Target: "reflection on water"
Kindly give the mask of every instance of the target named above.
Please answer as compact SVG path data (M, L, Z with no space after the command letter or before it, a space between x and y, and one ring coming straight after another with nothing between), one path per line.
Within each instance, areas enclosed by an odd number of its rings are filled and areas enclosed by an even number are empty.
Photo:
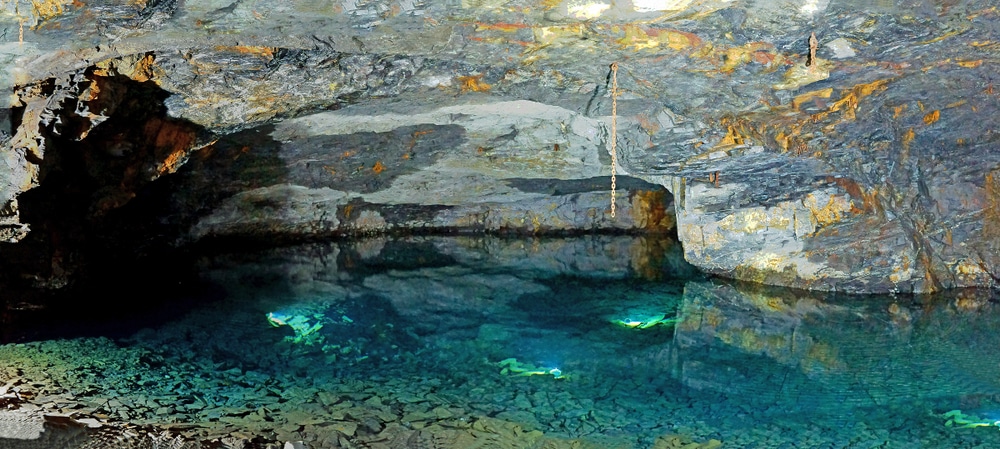
M114 399L132 423L186 423L194 439L220 435L262 435L270 441L305 441L315 447L670 447L694 441L705 447L903 447L999 447L1000 433L990 419L1000 419L1000 359L995 357L1000 319L989 291L965 291L919 301L890 298L852 298L751 286L703 278L682 260L680 249L670 242L644 237L608 236L545 240L509 240L490 238L419 238L305 246L205 258L201 267L205 277L225 289L225 299L192 310L185 318L145 330L119 342L123 351L137 351L140 362L126 381L73 392L89 413L108 415L108 406L92 405Z

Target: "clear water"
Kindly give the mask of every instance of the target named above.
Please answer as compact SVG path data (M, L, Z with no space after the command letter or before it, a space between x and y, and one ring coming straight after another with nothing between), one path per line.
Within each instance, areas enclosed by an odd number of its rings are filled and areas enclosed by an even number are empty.
M299 246L202 258L198 269L215 288L209 299L171 319L114 339L91 337L0 346L6 376L44 376L34 387L36 402L60 403L50 409L168 428L203 441L225 435L257 436L256 442L304 441L311 447L552 447L665 448L697 443L700 447L765 448L794 447L891 448L1000 447L1000 356L1000 313L990 291L964 291L934 298L845 297L742 285L703 277L683 262L678 245L647 237L609 236L540 240L446 237Z

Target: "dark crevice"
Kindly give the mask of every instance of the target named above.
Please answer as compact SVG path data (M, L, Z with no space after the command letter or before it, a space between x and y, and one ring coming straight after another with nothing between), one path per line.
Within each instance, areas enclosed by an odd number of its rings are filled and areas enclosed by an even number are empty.
M170 247L154 211L142 204L151 186L176 169L178 156L210 138L208 133L196 125L167 116L163 101L170 95L152 82L139 82L123 76L99 76L90 71L85 72L97 94L94 99L79 99L89 83L76 79L66 86L69 95L55 90L48 81L41 90L63 98L48 125L39 127L39 135L44 139L45 157L34 161L38 166L40 185L17 196L21 222L29 224L31 232L19 243L2 245L0 263L0 287L4 292L4 316L0 324L9 340L13 321L53 320L57 328L68 328L73 321L85 325L113 321L122 314L146 311L155 315L164 313L159 308L190 280L183 254ZM22 122L24 107L11 108L12 126L35 126ZM120 295L111 295L109 286L113 284Z

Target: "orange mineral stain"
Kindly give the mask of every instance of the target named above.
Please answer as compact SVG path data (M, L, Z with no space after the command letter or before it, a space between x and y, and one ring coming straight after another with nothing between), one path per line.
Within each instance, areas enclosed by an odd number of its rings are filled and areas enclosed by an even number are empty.
M928 125L932 124L939 120L940 116L940 110L934 110L923 117L924 123Z
M482 81L484 74L477 74L479 75L461 76L457 78L462 93L471 92L486 92L490 90L492 86Z

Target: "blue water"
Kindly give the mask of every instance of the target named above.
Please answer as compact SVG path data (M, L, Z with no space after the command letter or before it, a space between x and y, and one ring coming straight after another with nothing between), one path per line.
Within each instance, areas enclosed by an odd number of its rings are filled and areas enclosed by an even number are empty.
M431 237L301 246L203 257L197 266L204 280L215 287L212 297L175 318L114 340L113 346L135 358L124 377L74 395L88 413L143 424L186 423L190 438L206 440L225 434L258 435L258 442L303 441L311 447L600 447L666 448L678 443L739 448L893 448L1000 447L1000 428L988 424L1000 415L1000 342L995 291L964 291L928 298L848 297L748 285L707 278L683 262L678 245L646 237L619 236L523 240L462 237ZM946 412L961 410L963 420L948 422ZM48 348L59 342L39 342L21 349ZM116 407L98 404L117 397Z

